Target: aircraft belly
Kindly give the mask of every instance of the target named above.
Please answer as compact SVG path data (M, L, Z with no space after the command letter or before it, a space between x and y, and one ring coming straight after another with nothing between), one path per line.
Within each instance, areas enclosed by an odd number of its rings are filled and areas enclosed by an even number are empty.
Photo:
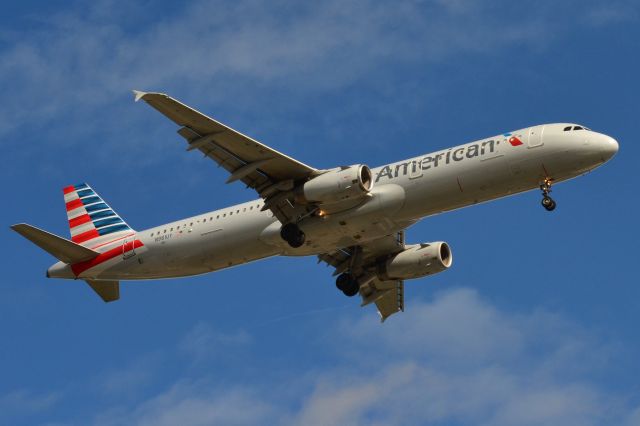
M281 252L277 248L262 241L260 235L266 225L276 224L279 234L280 223L272 217L267 220L236 222L230 224L223 230L203 236L202 254L205 266L211 271L246 263L263 258L275 255Z
M402 229L407 223L397 223L395 216L403 206L406 198L405 190L400 184L386 184L376 187L363 202L359 205L344 211L323 216L311 216L299 224L306 236L307 242L303 247L293 250L279 237L279 226L271 230L271 242L281 247L287 255L311 255L333 250L338 247L346 247L355 245L384 236Z

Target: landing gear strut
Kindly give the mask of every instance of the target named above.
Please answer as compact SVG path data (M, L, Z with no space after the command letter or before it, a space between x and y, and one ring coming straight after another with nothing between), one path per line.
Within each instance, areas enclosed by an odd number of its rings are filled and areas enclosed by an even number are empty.
M551 187L552 183L551 179L546 178L540 186L543 196L541 203L544 208L548 211L553 211L556 207L556 202L548 195L551 191Z
M292 248L297 248L303 245L305 241L306 237L303 231L299 228L297 224L293 223L288 223L283 225L280 232L281 238L287 242Z
M356 295L359 291L359 284L357 280L351 275L347 273L342 273L344 274L340 274L336 280L336 287L343 292L346 296L351 297Z

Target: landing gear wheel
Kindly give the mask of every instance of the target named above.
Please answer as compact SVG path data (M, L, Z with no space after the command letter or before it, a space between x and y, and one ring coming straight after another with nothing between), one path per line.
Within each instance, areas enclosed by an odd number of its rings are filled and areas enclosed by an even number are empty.
M351 297L356 295L359 291L359 286L358 282L354 277L346 273L342 273L344 274L339 275L336 281L336 287L343 292L346 296Z
M548 211L553 211L556 207L556 203L551 197L547 196L545 196L541 202L542 206Z
M288 223L283 226L282 227L280 232L281 238L287 242L292 248L297 248L303 245L306 239L304 232L294 223Z
M543 196L541 203L544 208L548 211L553 211L556 207L556 202L548 195L551 191L552 180L550 178L546 178L540 186Z

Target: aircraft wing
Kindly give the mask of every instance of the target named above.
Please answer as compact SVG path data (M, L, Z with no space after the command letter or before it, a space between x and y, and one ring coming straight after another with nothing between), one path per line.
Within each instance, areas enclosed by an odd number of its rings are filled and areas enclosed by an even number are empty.
M350 273L356 276L373 277L368 280L360 287L359 293L362 299L361 307L375 302L382 323L391 315L404 310L404 284L403 280L383 281L374 276L377 263L392 255L404 250L404 230L396 234L390 235L356 246L337 250L319 255L319 260L335 268L334 276L343 273Z
M265 199L265 206L271 209L281 222L286 223L301 207L292 205L284 198L277 195L293 189L294 181L305 180L318 171L317 170L277 151L217 121L165 94L134 91L136 101L143 100L181 127L178 132L188 143L187 151L197 149L230 173L227 184L238 180L257 191L261 197Z

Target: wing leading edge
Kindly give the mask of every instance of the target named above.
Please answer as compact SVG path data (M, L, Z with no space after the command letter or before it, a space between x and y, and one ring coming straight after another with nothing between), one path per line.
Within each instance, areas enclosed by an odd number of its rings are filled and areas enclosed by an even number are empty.
M301 206L295 206L277 195L292 190L295 182L305 180L319 171L271 148L249 137L162 93L148 93L134 90L135 101L142 100L180 126L178 132L188 143L187 151L198 150L229 172L230 176L226 183L241 181L248 187L257 191L281 222L285 223L299 211Z

